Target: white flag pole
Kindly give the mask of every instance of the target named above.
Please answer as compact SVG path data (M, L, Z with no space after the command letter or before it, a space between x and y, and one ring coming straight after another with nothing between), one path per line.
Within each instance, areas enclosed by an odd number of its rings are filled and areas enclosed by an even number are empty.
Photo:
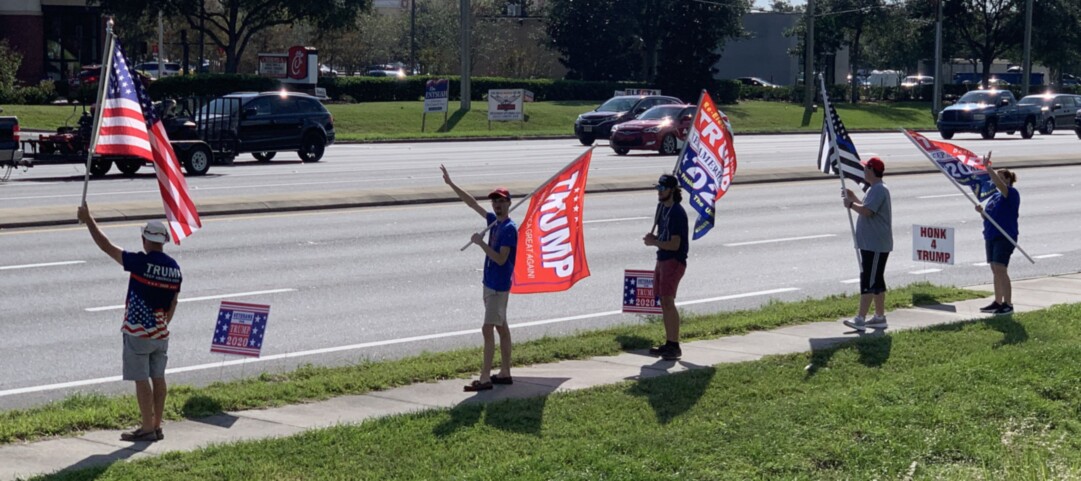
M917 141L908 134L908 132L902 129L902 133L906 136L931 163L950 180L953 185L972 203L974 207L981 205L980 202L973 198L968 190L963 187L950 175L932 158L928 154ZM1019 250L1030 263L1035 264L1034 259L1008 234L1004 230L997 222L981 209L980 213L983 218L987 220L1008 240ZM991 157L989 152L988 157Z
M521 199L508 210L508 215L524 202L529 199L541 189L554 179L561 175L578 161L586 153L584 153L569 163L548 179L540 184L529 194ZM476 234L482 234L492 228L499 220L491 223L483 230ZM472 240L460 248L460 252L466 250L469 246L473 244ZM595 147L590 147L587 151L587 153L592 152Z
M115 41L113 33L113 19L111 18L107 21L106 36L106 45L104 55L104 61L102 65L102 72L99 78L99 85L93 125L90 142L87 154L86 167L81 205L86 206L86 201L91 165L94 153L98 140L103 108L104 93L106 86L110 80L112 67L112 52Z
M829 118L830 106L824 80L820 75L820 80L822 91L824 110L824 122L830 134L827 139L828 142L832 139L830 146L837 156L838 163L835 166L841 183L843 195L847 200L847 189L844 175L842 167L840 163L840 155L838 151L836 141L837 135L834 129L833 123ZM859 248L857 243L853 217L851 209L846 209L850 226L854 251L857 258L857 264L862 275L863 267L863 263Z

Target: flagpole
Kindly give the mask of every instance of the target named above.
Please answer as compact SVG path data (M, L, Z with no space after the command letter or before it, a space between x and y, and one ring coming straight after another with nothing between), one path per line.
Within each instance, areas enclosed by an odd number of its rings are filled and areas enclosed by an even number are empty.
M819 76L822 90L824 109L824 122L833 139L837 139L837 134L833 130L833 123L826 118L829 116L830 106L827 92L825 86L824 78ZM862 275L863 269L863 264L855 233L854 222L851 209L846 209L850 226L850 230L853 241L853 246L857 259L857 263ZM838 151L838 164L836 168L841 183L843 195L847 200L847 190L843 170L841 166Z
M562 174L576 163L585 153L584 153L569 163L555 174L540 184L529 194L521 199L508 210L508 215L512 212L519 206L538 192L543 187ZM498 221L498 219L488 225L485 229L476 234L482 234L493 227ZM472 240L460 248L460 252L466 250L469 246L473 244ZM594 150L595 146L588 149L586 153L590 153Z
M102 73L99 77L99 85L93 125L90 142L87 154L86 166L81 205L85 206L91 167L93 156L99 136L100 123L102 117L104 93L106 86L110 80L113 60L112 52L115 41L113 33L113 18L108 18L106 30L106 48L103 56Z
M903 128L902 132L913 144L917 146L919 151L924 154L931 163L935 165L938 170L945 175L958 190L975 206L982 205L978 201L971 197L969 192L965 189L935 161L928 154L920 145L916 140L911 137ZM987 220L1008 240L1021 252L1030 263L1035 264L1034 259L1030 257L1028 253L992 218L982 209L980 211L982 217Z

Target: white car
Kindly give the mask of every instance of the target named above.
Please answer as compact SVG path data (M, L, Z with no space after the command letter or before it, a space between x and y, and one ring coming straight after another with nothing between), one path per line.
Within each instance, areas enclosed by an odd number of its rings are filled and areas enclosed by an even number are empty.
M934 85L934 77L930 76L916 75L914 76L908 76L903 79L900 86L904 88L911 88L916 87L922 85Z
M162 77L159 74L159 63L155 61L151 61L149 62L145 62L136 66L135 69L143 72L152 78L156 79ZM164 62L164 76L170 76L179 75L181 72L181 66L179 63L171 62Z

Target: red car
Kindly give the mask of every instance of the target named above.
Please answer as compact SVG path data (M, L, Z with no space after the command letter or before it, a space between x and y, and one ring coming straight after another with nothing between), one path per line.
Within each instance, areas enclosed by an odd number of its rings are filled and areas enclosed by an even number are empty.
M670 104L656 106L640 114L633 120L614 126L610 138L610 145L617 155L625 155L631 150L655 150L664 155L676 155L685 140L697 107L689 104Z

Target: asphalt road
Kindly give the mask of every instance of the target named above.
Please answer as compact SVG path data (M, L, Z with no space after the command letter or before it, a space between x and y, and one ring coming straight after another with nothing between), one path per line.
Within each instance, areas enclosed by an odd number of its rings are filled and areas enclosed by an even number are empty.
M311 164L300 163L293 152L284 152L267 165L256 162L245 154L232 166L213 166L207 176L187 178L196 202L213 198L332 191L373 191L394 188L439 188L441 180L437 166L444 162L462 186L486 186L509 179L539 183L585 150L576 140L546 140L463 142L423 142L384 144L346 144L330 146L322 162ZM13 173L10 182L0 183L0 205L4 208L57 205L77 205L82 194L83 172L82 165L48 165ZM812 169L818 152L819 135L811 134L737 136L735 140L741 175L793 168L802 172ZM1049 136L1038 135L1028 140L1002 134L995 140L985 141L977 135L959 134L952 142L980 153L993 151L995 160L1081 159L1081 142L1072 131L1064 130ZM651 178L671 169L676 158L638 151L624 157L616 156L603 141L598 143L591 169L592 180L612 179L631 175ZM135 178L126 178L115 172L91 182L88 198L90 204L156 200L160 194L151 169L144 167ZM930 165L901 133L852 135L862 154L877 153L891 166ZM939 134L930 132L929 137L937 139Z
M382 359L479 344L481 253L475 247L463 253L458 250L484 222L462 204L410 206L208 218L203 230L179 247L168 246L186 275L179 309L171 328L170 377L176 382L202 384L310 363L331 365L363 359ZM130 385L119 381L122 306L128 276L95 247L84 227L8 230L0 235L0 408L33 405L80 390L128 393ZM694 312L752 308L774 299L790 300L856 291L857 270L848 223L834 179L818 181L735 186L719 203L719 225L707 237L692 243L690 263L677 300ZM644 319L619 313L623 269L653 267L653 250L642 245L641 236L650 228L655 199L651 192L592 194L586 200L586 243L592 275L565 293L512 296L508 313L517 341ZM887 269L886 282L894 287L923 279L941 284L972 285L990 282L989 267L974 265L984 260L980 220L970 204L939 174L887 177L893 194L895 250ZM1081 227L1077 189L1081 166L1027 169L1020 174L1022 246L1038 260L1034 266L1015 253L1011 272L1017 278L1081 272ZM219 303L223 298L272 305L262 359L249 364L208 351ZM911 261L911 226L917 224L957 228L957 265L943 266ZM137 247L140 224L107 224L106 231L118 245Z

